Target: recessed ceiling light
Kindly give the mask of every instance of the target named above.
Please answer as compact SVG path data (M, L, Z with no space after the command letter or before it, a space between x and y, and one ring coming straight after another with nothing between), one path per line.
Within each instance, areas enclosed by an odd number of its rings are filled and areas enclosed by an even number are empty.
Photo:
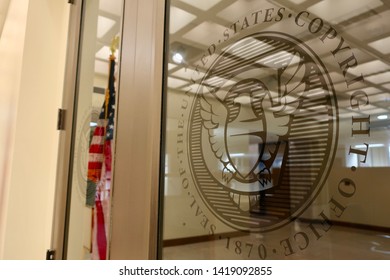
M180 64L184 61L184 59L183 55L177 52L172 56L172 59L175 63Z
M380 120L384 120L388 119L388 116L386 115L380 115L376 117Z

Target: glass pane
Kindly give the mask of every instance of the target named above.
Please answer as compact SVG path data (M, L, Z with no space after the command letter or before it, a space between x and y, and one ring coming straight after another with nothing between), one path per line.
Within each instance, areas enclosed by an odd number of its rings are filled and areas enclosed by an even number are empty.
M122 18L122 11L123 1L101 0L97 1L84 1L79 63L78 64L78 79L74 121L72 161L70 184L70 198L67 223L66 242L66 259L106 259L108 255L110 220L110 205L112 160L114 147L113 134L114 134L115 100L116 84L115 79L118 69L117 63L119 35Z
M387 23L390 8L385 1L377 0L360 1L306 0L271 1L225 0L202 1L172 0L170 6L167 63L165 162L164 187L163 239L162 258L167 259L390 259L390 208L387 201L390 191L388 187L390 159L389 100L390 78L390 27Z

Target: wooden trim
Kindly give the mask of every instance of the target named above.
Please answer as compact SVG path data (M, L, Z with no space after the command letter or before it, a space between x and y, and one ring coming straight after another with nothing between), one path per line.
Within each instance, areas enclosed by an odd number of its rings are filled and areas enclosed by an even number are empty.
M241 232L235 231L237 232L230 232L221 234L211 235L193 236L181 238L164 240L163 243L163 247L169 247L185 245L204 242L213 241L226 238L229 237L239 237L251 235L249 233L245 232Z
M361 230L367 230L381 232L390 232L390 227L379 226L371 225L356 223L340 221L330 220L330 223L334 226L353 228ZM323 223L323 220L311 219L304 218L300 218L296 220L299 222L317 224Z

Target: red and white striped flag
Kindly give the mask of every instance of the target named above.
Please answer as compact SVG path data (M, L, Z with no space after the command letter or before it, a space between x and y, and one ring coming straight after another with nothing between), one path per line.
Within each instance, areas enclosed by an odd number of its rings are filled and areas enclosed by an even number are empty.
M114 128L115 104L115 56L110 55L110 67L108 87L106 91L106 97L95 129L93 135L89 150L88 177L86 201L86 205L92 208L92 239L91 243L92 249L92 259L98 259L103 260L107 258L107 244L110 221L110 202L111 180L112 152L112 144Z

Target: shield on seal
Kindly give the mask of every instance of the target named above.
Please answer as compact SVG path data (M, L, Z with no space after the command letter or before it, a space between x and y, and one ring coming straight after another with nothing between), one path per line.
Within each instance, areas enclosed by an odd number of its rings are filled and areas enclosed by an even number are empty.
M225 135L225 139L229 160L236 172L236 180L247 182L252 182L257 180L256 174L261 158L262 152L258 147L263 147L264 142L266 141L264 131L265 127L264 120L261 115L257 115L253 109L252 95L249 93L244 93L237 96L234 100L235 106L239 106L238 114L234 119L226 124Z

